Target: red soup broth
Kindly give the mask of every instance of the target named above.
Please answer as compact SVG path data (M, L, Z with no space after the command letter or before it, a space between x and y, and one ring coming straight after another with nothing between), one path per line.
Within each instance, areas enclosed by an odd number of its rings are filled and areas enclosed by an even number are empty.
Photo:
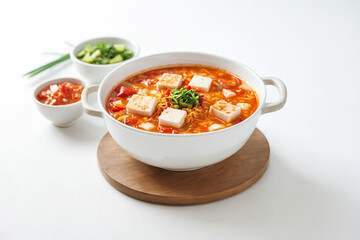
M132 127L153 132L173 134L184 133L198 133L209 132L213 130L212 126L222 126L218 130L232 126L241 122L248 118L256 111L259 106L259 100L257 94L253 88L238 76L224 70L217 68L199 65L195 65L187 66L183 66L167 67L146 71L140 73L129 77L113 88L108 95L106 103L106 108L109 114L117 120ZM212 78L212 83L209 92L202 92L194 88L201 96L197 105L191 109L185 108L180 109L187 111L185 122L180 128L159 125L159 115L169 107L172 107L167 100L167 96L171 90L165 88L159 89L156 84L164 73L177 74L182 76L183 81L179 89L184 88L191 89L188 84L192 79L194 75L198 75ZM134 94L149 96L157 98L158 103L154 112L151 116L143 116L135 114L129 114L126 108L127 103ZM227 122L215 116L211 111L210 107L221 99L235 106L240 103L245 104L246 108L242 109L240 115L230 122ZM226 97L223 92L223 88L235 93L235 96ZM143 129L144 123L150 123L154 126L150 129Z

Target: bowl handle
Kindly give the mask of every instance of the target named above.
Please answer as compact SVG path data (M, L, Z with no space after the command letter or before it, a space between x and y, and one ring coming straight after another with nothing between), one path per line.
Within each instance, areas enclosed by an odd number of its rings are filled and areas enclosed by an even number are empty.
M103 115L102 111L95 107L90 105L87 100L87 99L90 93L97 92L99 88L99 85L93 85L91 86L85 87L82 93L81 100L82 98L82 105L84 109L85 112L89 115L97 117L102 117Z
M279 93L279 98L277 101L269 103L265 103L263 108L262 109L262 114L263 114L276 111L279 110L285 105L287 97L287 90L285 85L280 79L273 77L265 77L261 79L263 80L265 85L271 85L275 86Z

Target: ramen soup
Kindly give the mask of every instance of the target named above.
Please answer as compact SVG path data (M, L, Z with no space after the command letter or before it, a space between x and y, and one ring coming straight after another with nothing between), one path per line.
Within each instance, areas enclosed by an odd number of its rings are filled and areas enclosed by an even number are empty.
M158 69L145 71L127 78L118 85L109 93L106 104L107 111L115 119L127 125L143 130L160 133L179 134L203 133L223 129L242 122L253 114L259 106L259 101L256 93L253 88L242 79L235 75L224 70L206 66L192 65L190 66L184 66L166 67Z

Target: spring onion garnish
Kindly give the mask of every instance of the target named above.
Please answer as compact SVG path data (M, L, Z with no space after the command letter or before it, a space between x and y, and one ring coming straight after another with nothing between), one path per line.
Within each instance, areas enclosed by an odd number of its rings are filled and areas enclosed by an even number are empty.
M188 108L192 109L194 106L198 104L200 96L200 94L192 89L188 90L185 88L181 88L183 89L175 89L171 90L170 94L167 98L168 100L172 105L172 107L177 109L182 108Z
M68 54L66 54L55 60L51 62L33 70L23 75L30 78L56 65L69 59L70 59L70 55Z

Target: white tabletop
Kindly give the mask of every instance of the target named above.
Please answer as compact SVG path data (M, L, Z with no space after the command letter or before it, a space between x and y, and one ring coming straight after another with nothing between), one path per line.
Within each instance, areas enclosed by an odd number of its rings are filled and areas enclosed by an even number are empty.
M8 1L0 14L1 34L1 69L0 104L2 113L0 119L0 239L226 239L328 239L360 239L360 110L359 106L360 72L360 1L196 1L192 0L172 1L64 1ZM288 86L288 102L282 111L265 115L259 121L258 128L266 134L271 146L270 165L263 177L249 189L225 200L203 205L183 207L163 206L142 202L123 195L108 184L99 171L96 156L97 144L107 131L103 121L84 115L72 128L56 128L40 115L31 99L31 91L35 84L48 79L68 76L79 77L70 62L33 79L20 78L22 74L56 57L42 52L69 52L70 48L64 42L76 43L84 39L106 35L121 35L136 39L142 50L141 56L159 52L183 50L213 53L237 60L249 66L261 76L277 76ZM270 100L276 99L276 92L270 89Z

